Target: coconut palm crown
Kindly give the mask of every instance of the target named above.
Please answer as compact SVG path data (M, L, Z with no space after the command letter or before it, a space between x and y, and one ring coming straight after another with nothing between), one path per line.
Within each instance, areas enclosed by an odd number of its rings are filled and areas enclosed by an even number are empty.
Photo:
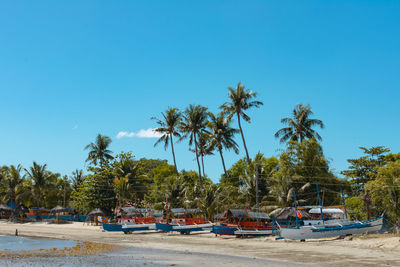
M192 146L194 143L195 149L196 159L197 161L200 180L200 183L202 183L202 178L200 164L199 160L198 143L201 134L209 132L206 129L208 113L207 112L207 107L199 105L192 105L192 104L187 107L183 113L183 119L180 125L180 132L184 134L181 136L180 140L187 138L189 138L189 146Z
M160 143L164 143L164 149L166 150L169 144L171 144L171 148L173 157L174 164L176 173L178 173L173 143L173 136L179 138L181 136L178 130L178 127L181 121L181 114L177 108L168 108L165 113L161 112L163 119L159 119L154 117L150 118L157 121L155 122L160 126L154 130L156 132L162 134L162 135L153 146L157 146Z
M228 150L232 149L237 155L239 152L238 146L234 139L234 135L240 131L230 126L231 121L225 118L224 114L222 112L217 116L212 113L209 113L210 121L208 125L210 132L209 136L210 138L210 146L216 147L220 155L225 175L227 175L226 168L222 152L223 148Z
M90 162L90 163L95 165L100 164L100 166L105 166L110 159L111 161L114 157L111 155L112 151L107 149L112 141L111 140L108 136L103 136L99 133L96 138L95 143L91 143L84 148L85 150L89 150L88 156L86 160L86 162Z
M281 122L289 126L279 130L275 133L275 137L278 138L280 137L280 142L283 143L287 141L298 141L302 142L306 138L314 138L320 140L322 140L321 136L314 130L312 129L314 126L318 126L322 129L325 127L322 121L318 119L311 119L310 117L313 113L311 109L309 104L305 105L299 104L293 109L293 118L282 118Z
M251 100L257 96L257 93L249 90L245 88L243 84L239 82L236 88L228 87L229 92L228 95L230 101L225 103L220 107L223 113L227 115L227 119L229 120L236 114L238 122L239 129L242 137L243 144L245 149L246 155L248 162L250 162L250 159L243 132L241 124L240 118L243 118L246 122L250 122L250 117L243 111L245 111L253 107L258 107L264 104L260 101Z

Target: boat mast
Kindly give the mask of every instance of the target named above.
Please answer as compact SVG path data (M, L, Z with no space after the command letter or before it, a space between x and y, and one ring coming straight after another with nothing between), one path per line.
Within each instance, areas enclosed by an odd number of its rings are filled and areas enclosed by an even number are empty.
M346 207L345 200L342 187L340 186L341 195L342 197L342 201L344 208L345 214L345 218L348 219L348 216Z
M168 196L166 199L166 222L168 225Z
M136 223L137 213L137 194L135 191L135 221Z
M322 205L320 196L318 184L318 180L317 179L316 183L318 198L319 205L320 207L321 219L323 222L324 223L323 213L322 209Z
M183 204L184 214L184 218L186 218L185 202L185 192L183 192L183 199L182 197Z
M294 199L295 209L295 213L296 217L295 215L296 219L296 227L298 227L298 222L297 207L296 192L295 188L294 191Z

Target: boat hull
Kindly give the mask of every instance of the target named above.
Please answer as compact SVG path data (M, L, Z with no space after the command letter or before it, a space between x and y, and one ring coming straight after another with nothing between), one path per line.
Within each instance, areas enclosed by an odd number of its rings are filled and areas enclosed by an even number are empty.
M233 232L237 236L266 236L271 235L277 233L277 229L273 229L259 230L247 230L239 229Z
M108 231L122 231L122 225L120 224L110 224L104 223L102 224L103 230Z
M166 231L171 232L169 231L182 232L187 233L195 231L211 231L213 226L211 223L200 224L190 225L171 224L159 223L155 223L156 227L156 229L162 231Z
M377 232L382 229L383 221L382 215L374 220L363 222L353 222L349 224L343 225L327 225L323 227L307 226L302 226L295 228L280 228L280 236L286 239L299 240L314 239L332 237L343 236L355 234L372 233Z
M232 226L214 225L211 231L217 235L235 235L235 231L239 230L239 228L237 227Z
M122 225L122 231L127 232L139 231L156 230L156 226L155 223L151 223L149 224L128 224Z

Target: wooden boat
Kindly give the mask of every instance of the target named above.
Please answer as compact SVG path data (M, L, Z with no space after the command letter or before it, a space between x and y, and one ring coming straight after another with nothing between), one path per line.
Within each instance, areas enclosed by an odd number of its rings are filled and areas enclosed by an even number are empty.
M314 223L310 225L299 226L292 228L288 228L284 227L280 228L280 236L287 239L298 240L302 240L322 238L351 235L353 234L372 233L380 231L382 229L383 221L383 216L381 215L375 219L367 221L334 220L323 221L319 221L319 223Z
M174 218L164 220L164 222L156 222L155 224L157 230L170 232L172 231L179 232L182 234L190 234L190 232L199 231L211 231L213 224L210 222L206 222L204 218L200 218L192 217L197 213L201 213L201 209L188 209L181 208L177 209L171 209L172 213L174 214Z
M149 209L136 208L132 207L124 207L119 210L118 216L123 216L127 216L126 217L114 219L108 218L104 219L102 224L103 230L108 231L121 231L125 233L130 233L135 231L155 230L155 218L152 216L153 210Z
M316 183L319 206L310 208L311 214L315 214L320 213L320 218L315 220L303 220L301 226L296 214L296 227L280 227L280 236L287 239L300 240L324 238L357 234L377 232L382 229L383 223L383 214L375 219L366 221L352 221L347 219L347 212L345 204L343 192L342 193L342 197L345 219L334 219L323 218L328 214L339 214L343 212L338 212L338 209L327 209L322 207L318 186L318 180ZM294 191L295 210L297 211L297 207L296 192Z
M225 214L225 220L214 224L212 232L218 235L225 235L248 236L259 236L270 235L277 232L277 227L271 223L271 219L266 213L249 211L246 209L228 209Z

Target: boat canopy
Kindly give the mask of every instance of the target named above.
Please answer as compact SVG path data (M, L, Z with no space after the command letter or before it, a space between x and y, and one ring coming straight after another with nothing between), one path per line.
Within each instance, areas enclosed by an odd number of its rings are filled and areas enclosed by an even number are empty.
M268 217L268 214L261 212L257 212L247 211L251 219L252 218L259 219L264 219L269 220L271 219L269 215Z
M323 214L344 214L344 211L338 208L323 208L322 211ZM321 213L321 209L319 208L313 208L308 212L311 214L319 214Z
M228 212L228 218L230 214L232 216L230 217L243 218L248 218L259 219L263 219L270 220L270 218L268 215L268 214L261 212L255 212L243 209L230 209L226 212Z
M175 208L171 209L171 212L175 214L173 215L179 215L195 213L199 213L203 212L199 209L190 209L178 208Z
M119 214L124 213L129 216L134 215L136 213L140 213L138 214L144 213L148 213L152 212L152 209L147 208L143 208L127 207L123 207L119 209L118 215L121 215Z
M229 218L229 213L233 216L231 217L244 218L248 218L248 215L244 209L230 209L226 212L228 212L228 216Z

